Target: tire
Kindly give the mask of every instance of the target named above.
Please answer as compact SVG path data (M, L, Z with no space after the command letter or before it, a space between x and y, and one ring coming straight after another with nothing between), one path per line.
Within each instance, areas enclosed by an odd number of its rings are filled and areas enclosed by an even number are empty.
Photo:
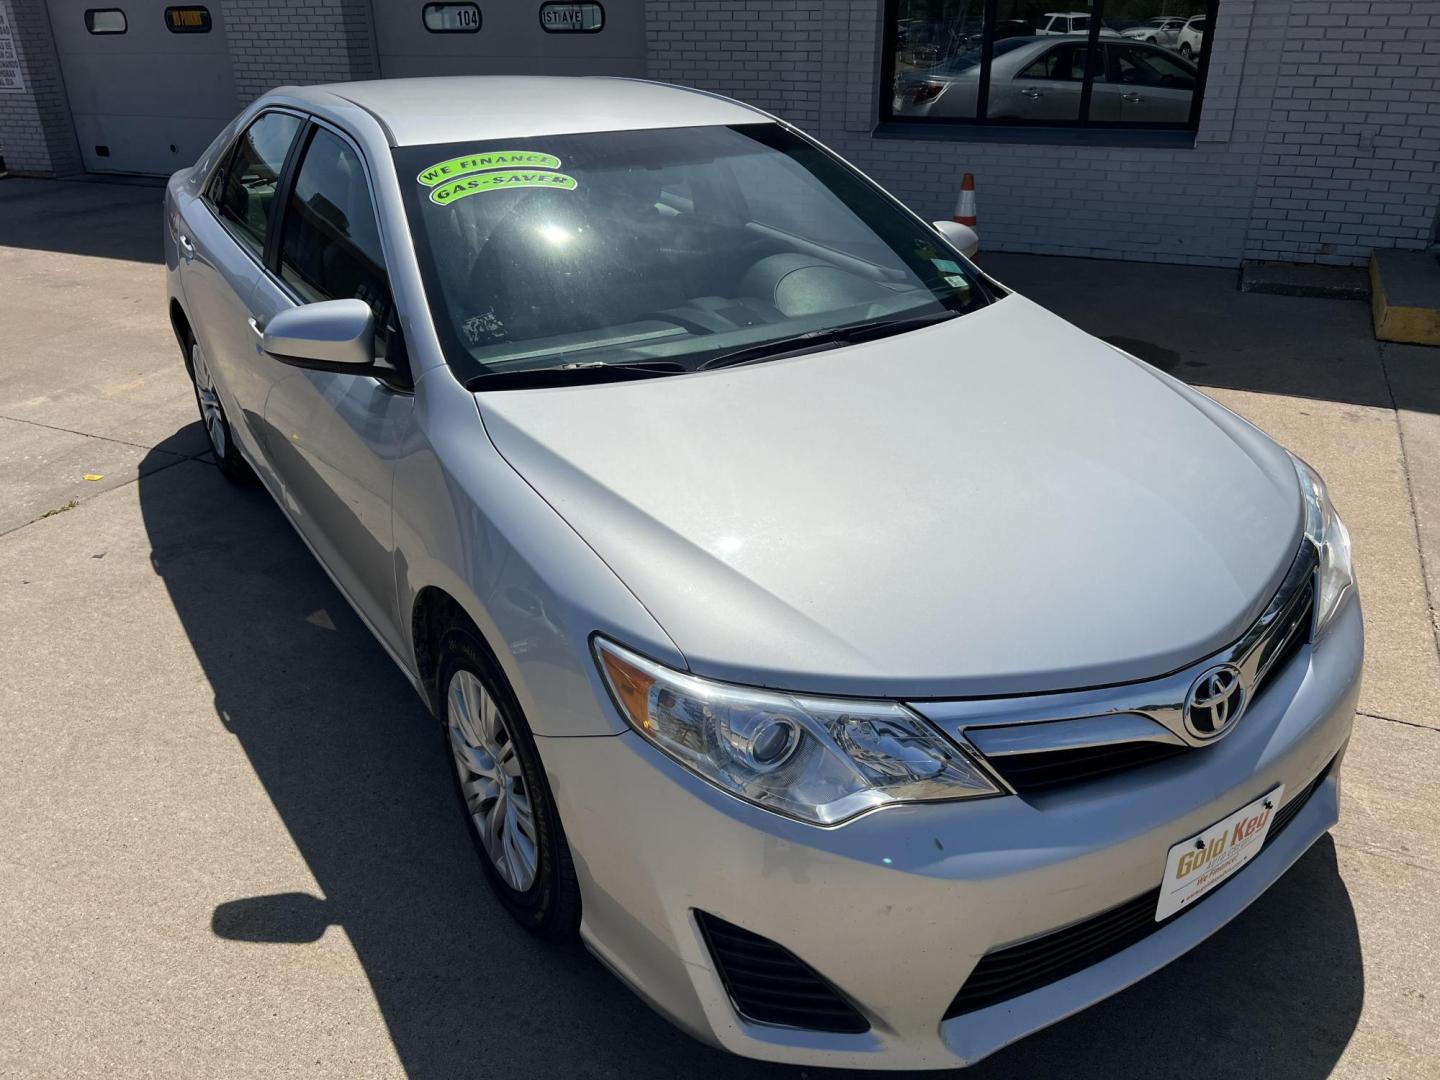
M1179 50L1181 56L1188 61L1192 61L1193 59L1192 49L1188 43L1181 43Z
M222 474L231 482L247 485L255 483L255 475L240 453L222 403L219 397L208 361L193 335L186 334L187 363L202 424L205 428L212 453Z
M515 698L487 649L466 629L452 629L440 644L437 715L453 769L454 791L477 854L494 893L513 917L530 932L549 941L577 938L582 903L571 855L534 739Z

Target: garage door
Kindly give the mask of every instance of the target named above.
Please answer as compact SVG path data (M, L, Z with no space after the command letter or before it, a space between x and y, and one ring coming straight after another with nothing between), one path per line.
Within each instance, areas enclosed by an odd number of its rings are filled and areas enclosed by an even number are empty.
M97 7L97 0L48 0L50 19L81 153L87 171L163 175L192 164L238 109L226 46L219 0L204 6L178 6L158 0L121 0L112 7Z
M645 67L644 0L607 0L603 3L545 3L540 0L486 0L456 3L416 0L383 0L372 5L382 75L388 77L473 74L620 75L643 76Z

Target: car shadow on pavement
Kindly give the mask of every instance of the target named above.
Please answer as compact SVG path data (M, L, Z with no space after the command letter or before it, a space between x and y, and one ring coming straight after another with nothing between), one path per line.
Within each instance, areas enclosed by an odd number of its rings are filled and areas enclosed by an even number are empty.
M164 181L147 178L95 178L55 180L0 176L0 246L151 263L163 262L162 244Z
M439 727L261 489L234 488L209 465L189 462L140 474L140 499L155 571L162 579L214 693L215 714L195 723L221 723L235 736L319 887L258 896L216 895L211 930L246 947L317 941L331 926L342 928L362 965L403 1066L412 1077L625 1076L796 1077L802 1070L742 1061L694 1042L654 1014L580 947L545 946L521 932L491 897L454 804ZM1181 961L1103 1004L1002 1052L965 1075L977 1078L1020 1076L1268 1077L1315 1080L1328 1075L1358 1022L1363 998L1360 946L1351 905L1327 836L1245 914Z

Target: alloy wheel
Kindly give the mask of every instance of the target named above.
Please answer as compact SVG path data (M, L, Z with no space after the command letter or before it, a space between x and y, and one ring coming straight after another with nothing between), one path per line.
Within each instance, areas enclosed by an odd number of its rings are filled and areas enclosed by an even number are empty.
M227 441L225 419L214 381L203 352L197 342L191 345L192 370L202 418L212 448L217 458L222 460L226 457Z
M485 850L502 880L517 892L526 892L535 882L538 870L538 847L535 814L516 751L515 741L497 702L473 673L463 669L454 672L447 694L447 726L452 753L467 808Z

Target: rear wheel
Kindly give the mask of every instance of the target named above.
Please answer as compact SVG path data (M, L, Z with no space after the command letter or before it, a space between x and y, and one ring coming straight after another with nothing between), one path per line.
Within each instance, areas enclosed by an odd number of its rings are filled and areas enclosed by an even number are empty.
M442 640L439 685L443 691L440 707L460 804L470 825L470 835L494 892L513 916L530 931L545 938L564 939L574 936L579 926L580 896L569 849L533 737L506 683L488 654L466 630L453 630Z
M240 454L221 400L209 362L199 344L191 337L188 342L191 375L198 407L211 449L221 472L231 481L242 483L253 482L253 472Z
M1192 60L1193 56L1191 46L1187 43L1182 43L1179 50L1182 57L1188 60Z

